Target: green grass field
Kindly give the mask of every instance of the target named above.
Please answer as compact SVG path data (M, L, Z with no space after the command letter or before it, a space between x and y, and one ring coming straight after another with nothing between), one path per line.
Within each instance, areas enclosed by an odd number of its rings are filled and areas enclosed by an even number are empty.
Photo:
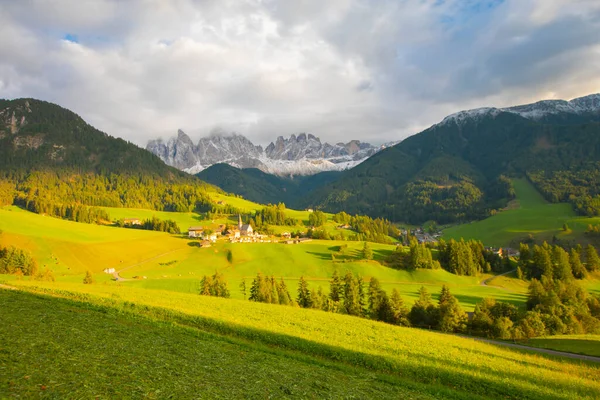
M554 350L600 357L600 335L559 335L555 336L534 338L528 340L527 345L535 347Z
M0 317L4 323L0 325L0 366L3 377L0 396L39 397L147 397L256 398L271 397L348 398L466 398L591 399L600 397L600 370L597 365L509 349L465 338L415 329L398 327L348 316L303 309L178 293L151 291L112 285L80 285L64 283L45 283L36 289L27 282L18 282L18 287L45 295L0 289Z
M588 224L600 224L600 218L593 218L577 217L569 204L565 203L555 204L548 203L534 187L525 179L514 179L513 183L517 198L516 203L508 209L488 218L483 220L451 227L443 231L444 238L457 240L461 238L482 240L485 245L502 247L503 246L519 246L515 241L526 239L531 233L537 241L551 240L554 235L561 239L581 239ZM569 226L570 232L565 232L561 229L566 222Z
M374 276L380 280L384 289L398 288L408 305L412 305L422 284L436 297L443 284L447 284L466 310L471 311L481 298L490 297L520 305L524 304L526 288L508 289L492 286L480 286L479 281L485 277L460 277L441 270L422 270L411 272L390 269L375 261L359 260L362 242L316 241L295 245L268 243L219 243L209 248L198 248L197 243L180 235L77 223L34 214L14 207L0 208L0 244L12 245L29 250L43 269L47 267L53 270L58 281L80 283L86 271L90 270L99 281L111 283L112 276L101 272L106 268L115 268L124 278L144 277L148 279L130 280L120 283L129 287L197 293L201 277L219 271L225 275L234 298L244 298L238 287L243 279L249 285L257 272L284 278L294 297L298 278L303 275L314 290L320 285L327 292L329 280L335 269L341 274L347 271L362 275L367 280ZM371 243L376 261L383 259L393 250L394 246ZM349 244L346 255L333 257L341 244ZM228 250L232 250L233 262L229 263L226 256Z

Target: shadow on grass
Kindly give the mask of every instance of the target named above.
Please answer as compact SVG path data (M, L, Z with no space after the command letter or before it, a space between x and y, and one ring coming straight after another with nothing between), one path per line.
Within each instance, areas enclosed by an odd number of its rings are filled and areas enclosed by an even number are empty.
M474 364L468 360L444 359L427 354L426 349L418 354L403 354L396 358L391 355L375 354L336 346L285 334L238 324L204 316L191 315L159 307L135 304L130 302L59 290L40 288L27 288L31 293L21 292L25 295L41 296L57 302L56 296L61 297L60 301L83 303L83 307L92 308L105 313L109 312L128 313L134 316L167 322L215 334L226 340L240 339L268 346L275 351L287 351L286 356L293 357L313 356L333 362L339 362L391 375L390 378L405 380L427 385L436 382L437 394L457 398L473 397L484 398L538 398L546 396L561 398L568 394L576 398L593 396L593 383L574 386L568 382L560 380L555 381L541 380L538 375L525 376L517 371L512 372L510 366L504 369L490 368L473 373ZM496 354L481 352L482 356L490 358L492 364ZM515 359L506 358L508 361L518 363L521 356L515 353ZM539 393L540 385L554 392ZM573 360L561 359L561 363L579 363ZM549 369L543 363L535 365L541 369ZM551 356L549 360L557 360ZM507 356L511 350L506 350Z

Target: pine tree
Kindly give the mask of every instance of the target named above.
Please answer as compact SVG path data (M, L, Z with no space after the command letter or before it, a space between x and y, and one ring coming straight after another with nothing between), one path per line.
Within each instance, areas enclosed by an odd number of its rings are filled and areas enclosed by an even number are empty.
M600 259L596 250L590 243L586 248L586 267L588 271L592 272L597 270L600 269Z
M211 295L212 281L212 277L204 275L200 283L200 295L210 296Z
M330 284L330 291L329 298L334 302L340 302L343 295L343 287L342 282L337 270L334 270Z
M278 293L279 303L285 305L292 305L293 301L285 283L282 276L277 287L278 291Z
M368 313L371 318L376 319L380 303L381 297L381 293L382 289L380 284L377 278L372 277L369 284L368 291Z
M373 258L373 252L369 244L365 240L362 252L362 255L363 259L368 260L372 260Z
M554 272L554 279L566 280L574 278L573 277L568 253L565 250L558 246L554 246L553 252L553 256L555 265Z
M441 331L446 332L462 332L466 329L467 318L466 314L455 297L451 294L447 286L444 284L440 295L438 317L438 326Z
M301 276L299 281L298 288L298 293L297 302L300 307L306 308L310 308L311 306L311 299L310 292L308 288L308 285L305 279Z
M352 315L358 316L362 315L360 303L358 286L356 281L352 273L348 271L344 277L344 284L343 288L344 292L344 297L343 302L344 308L347 314Z
M416 326L429 327L435 326L437 309L431 300L431 296L430 295L424 286L422 286L419 291L419 297L411 309L409 315L409 319L412 325Z
M90 271L88 271L90 270L86 271L86 274L83 280L83 284L92 284L94 283L94 279ZM19 271L21 271L20 268Z
M231 250L229 250L231 249L227 250L227 256L226 254L227 261L231 264L233 261L233 255Z
M581 262L579 254L575 249L571 249L569 255L569 260L571 268L573 275L576 279L581 279L585 278L586 274L586 270Z
M405 326L410 326L410 323L408 319L409 311L405 305L402 299L398 290L394 288L391 295L390 300L390 306L394 315L394 323L398 325Z

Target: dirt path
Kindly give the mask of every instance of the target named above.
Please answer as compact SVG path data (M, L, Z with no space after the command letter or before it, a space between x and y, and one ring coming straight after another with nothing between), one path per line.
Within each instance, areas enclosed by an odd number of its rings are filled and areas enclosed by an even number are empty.
M482 281L480 283L481 286L489 286L489 283L493 280L501 276L507 275L517 270L515 269L508 271L498 275L493 276ZM505 290L509 290L508 289L496 286L492 286Z
M480 338L469 336L462 336L460 337L469 338L478 341L485 342L490 344L508 347L518 349L530 351L550 355L563 357L585 361L600 363L600 357L591 356L578 354L559 351L547 349L538 348L529 346L506 342L497 341L488 339Z
M116 281L128 281L133 279L129 279L121 277L120 274L122 272L132 268L143 264L164 256L170 254L180 251L185 249L186 248L182 248L163 253L158 255L142 261L124 268L117 271L112 274Z

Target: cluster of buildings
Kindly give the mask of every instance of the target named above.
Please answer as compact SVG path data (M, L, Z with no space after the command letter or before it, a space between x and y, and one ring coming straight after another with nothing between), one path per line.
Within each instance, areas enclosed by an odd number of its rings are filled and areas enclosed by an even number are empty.
M193 226L188 229L188 238L198 238L202 240L202 247L210 247L211 244L216 242L218 239L223 238L230 241L232 243L246 243L267 242L271 242L268 236L259 234L253 230L251 225L242 223L241 216L238 216L238 226L233 228L228 228L224 225L221 225L214 231L201 226Z

